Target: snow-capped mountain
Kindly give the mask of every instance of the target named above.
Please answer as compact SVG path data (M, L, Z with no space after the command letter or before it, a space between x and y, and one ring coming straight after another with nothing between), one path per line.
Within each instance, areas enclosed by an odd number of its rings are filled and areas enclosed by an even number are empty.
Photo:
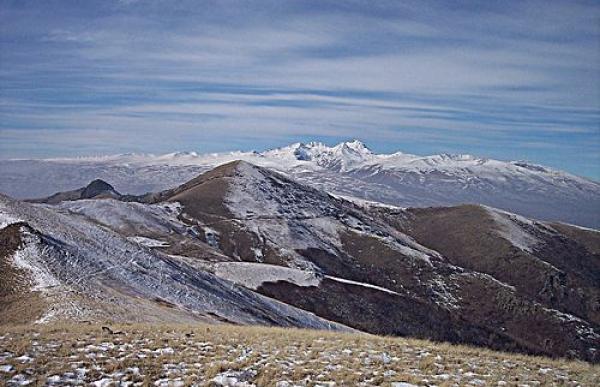
M166 189L176 186L213 167L236 160L241 160L280 171L305 183L337 195L384 203L402 207L419 207L462 204L466 203L483 204L543 220L555 220L596 228L600 227L600 184L568 173L521 161L501 161L466 155L443 155L420 156L398 152L391 154L375 154L359 141L355 140L331 147L315 142L295 144L263 152L237 152L201 155L194 152L182 152L163 155L148 155L130 154L88 158L33 160L0 160L0 192L19 198L30 198L46 196L58 191L72 190L87 184L91 179L99 178L110 181L119 192L135 194Z
M339 328L346 326L377 334L413 336L536 354L570 356L598 362L600 315L598 311L600 271L596 258L600 233L561 224L539 222L492 208L473 205L443 208L405 209L368 203L359 204L329 194L277 172L239 160L219 166L171 189L137 196L104 193L112 185L96 180L89 186L74 191L100 193L91 197L58 194L33 204L2 198L0 205L0 241L11 227L41 236L34 246L44 253L24 255L21 247L12 248L8 257L23 268L43 269L58 287L90 307L88 293L104 313L114 304L128 310L154 313L160 321L177 312L173 319L188 319L194 316L237 322ZM161 311L160 306L169 305L171 309Z
M370 160L376 159L376 156L361 142L357 140L341 143L333 147L329 147L320 142L300 143L296 143L289 146L268 151L259 154L268 159L274 159L284 161L283 169L289 169L298 166L297 162L307 161L319 167L337 171L346 171L359 166Z

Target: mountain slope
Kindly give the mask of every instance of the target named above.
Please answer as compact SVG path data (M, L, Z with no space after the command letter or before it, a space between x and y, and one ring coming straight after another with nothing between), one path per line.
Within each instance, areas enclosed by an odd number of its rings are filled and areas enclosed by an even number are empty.
M157 193L125 198L139 203L110 200L86 200L62 203L59 207L82 214L118 231L126 230L126 235L142 235L166 244L154 244L152 249L167 252L177 244L177 255L187 256L191 264L213 272L218 276L323 317L372 333L414 336L538 354L570 356L597 361L598 333L598 296L596 256L586 245L548 225L484 207L470 206L453 209L397 209L385 207L362 207L301 184L273 171L239 161L221 166L178 187ZM172 208L168 228L157 221L138 221L150 212L160 219L160 208ZM195 245L186 250L178 238L192 240ZM204 257L198 254L204 245ZM103 210L96 210L101 201Z
M183 260L153 251L113 231L72 213L58 208L24 203L0 195L0 220L4 226L0 230L4 240L9 240L5 233L17 233L11 240L19 239L3 249L3 262L10 260L20 274L28 273L29 291L41 297L46 305L43 314L37 321L69 319L79 320L154 321L226 321L236 323L307 327L331 329L345 329L343 327L318 318L311 314L267 298L223 280L188 264ZM12 282L23 280L8 272Z
M22 237L21 228L26 225L22 223L15 223L0 229L0 324L21 324L41 318L46 308L46 304L39 293L31 291L30 280L30 274L25 268L15 265L13 261L13 256L18 252L19 248L23 242Z
M409 222L403 229L421 243L443 254L452 264L491 275L501 281L515 286L518 292L538 302L600 324L600 254L576 239L584 231L568 226L555 226L538 222L490 208L475 206L461 206L445 208L409 209ZM600 232L594 232L587 236L596 244L600 243ZM570 236L560 231L570 228Z
M469 155L443 155L421 156L402 153L375 154L359 141L350 141L330 147L320 143L298 143L285 147L263 152L240 152L200 155L193 152L162 155L122 155L93 158L38 160L0 160L0 191L21 198L38 197L80 186L95 178L102 178L112 182L119 191L134 194L167 189L183 183L219 165L240 159L283 172L305 183L338 195L349 196L406 207L449 206L469 203L487 205L538 219L560 221L590 227L600 228L600 185L596 182L542 166L520 161L502 161L480 158ZM41 184L32 185L31 180Z
M176 271L207 273L204 281L225 280L330 320L373 333L417 337L478 345L499 349L554 356L569 356L598 362L598 279L596 234L573 227L538 222L487 207L469 206L450 208L412 209L356 203L327 194L274 171L236 160L218 167L174 188L139 196L125 196L115 199L65 201L55 205L34 207L109 229L143 251L150 248L154 257L178 263L171 276L180 277ZM233 311L221 310L212 312L230 320L249 322L251 318L238 316L238 307L259 321L264 321L264 308L243 298ZM176 287L159 294L160 299L176 305L183 304L172 293ZM215 308L215 304L206 303L192 307L199 310ZM268 312L280 325L279 313Z

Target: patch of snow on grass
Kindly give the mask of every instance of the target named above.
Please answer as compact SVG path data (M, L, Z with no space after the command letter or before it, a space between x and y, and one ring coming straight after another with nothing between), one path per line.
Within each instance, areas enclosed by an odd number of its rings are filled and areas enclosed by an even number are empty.
M168 243L159 240L141 236L136 236L132 237L128 237L127 239L131 241L147 247L168 247L169 245Z
M376 201L368 200L360 198L354 196L335 194L332 193L331 196L353 203L360 207L367 208L376 207L385 208L393 210L405 210L407 207L401 207L389 204Z
M116 381L111 378L102 378L102 379L92 382L92 385L96 387L107 387L115 384Z
M492 281L508 289L514 293L517 289L513 286L501 281L490 275L486 273L476 272L465 272L463 273L459 273L458 275L462 276L480 278L485 280Z
M435 303L442 307L452 309L458 309L459 307L458 300L452 291L453 285L445 281L438 273L433 278L427 281L427 286L432 292L435 297L433 299Z
M373 289L384 292L390 294L398 295L400 294L396 292L386 288L371 284L367 283L359 282L341 278L327 275L324 277L329 279L335 281L347 284L355 285Z
M571 227L573 227L583 231L593 232L596 233L600 233L600 229L596 229L582 226L577 225L563 222L559 222L561 223Z
M313 272L273 265L259 263L241 262L229 262L225 263L219 263L215 265L215 274L220 277L254 290L266 282L286 281L294 284L298 286L319 286L320 280Z
M600 334L587 322L573 315L559 311L559 310L543 307L544 311L551 313L558 319L563 322L568 323L575 324L575 330L580 337L587 338L591 340L600 340Z
M248 371L243 371L239 372L235 371L227 371L214 377L211 381L211 385L215 385L221 387L256 387L256 385L244 380L249 378L251 376Z
M23 355L19 357L14 358L16 359L15 360L21 363L31 363L34 359L26 355Z
M314 272L291 268L267 264L247 262L224 262L215 264L215 274L220 277L254 290L266 282L286 281L296 285L306 287L319 285L321 280ZM333 276L327 275L323 277L337 282L364 287L384 292L390 294L398 295L400 294L390 289L367 283L354 281Z
M12 259L15 266L25 270L31 274L32 282L32 290L37 291L43 291L49 288L60 285L59 281L54 277L40 259L45 253L44 249L40 249L37 243L37 237L27 232L23 232L24 246L14 253Z
M536 227L534 222L521 216L484 206L489 214L500 227L498 231L501 236L510 242L516 247L524 251L531 253L537 244L540 242L538 238L526 231L525 227L530 228Z

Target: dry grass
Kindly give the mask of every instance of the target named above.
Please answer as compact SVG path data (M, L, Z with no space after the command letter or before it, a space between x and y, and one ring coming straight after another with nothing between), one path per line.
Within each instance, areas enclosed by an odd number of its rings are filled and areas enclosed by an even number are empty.
M283 381L305 386L325 385L329 380L346 386L374 385L389 386L400 381L421 385L455 386L460 385L530 385L572 385L595 386L600 382L600 367L581 362L534 357L496 352L483 349L408 339L381 337L364 334L346 334L308 330L222 325L125 325L111 326L115 330L122 330L125 335L113 335L102 332L101 325L74 325L24 326L0 326L0 385L10 385L19 380L31 380L37 385L54 381L58 384L86 384L98 380L129 381L133 385L155 385L157 380L164 385L221 385L210 380L220 375L229 374L242 381L259 386L273 386Z

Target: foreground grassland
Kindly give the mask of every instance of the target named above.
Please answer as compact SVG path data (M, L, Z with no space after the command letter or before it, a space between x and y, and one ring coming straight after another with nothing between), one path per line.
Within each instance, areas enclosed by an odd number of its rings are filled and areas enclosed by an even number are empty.
M379 337L365 334L343 334L330 332L258 327L245 327L225 325L165 326L121 325L111 327L117 334L104 331L100 325L51 325L47 326L0 327L0 385L85 385L110 386L115 385L148 386L278 386L402 386L419 385L456 386L470 385L513 386L535 385L600 386L600 367L585 363L501 353L481 349L398 338Z

